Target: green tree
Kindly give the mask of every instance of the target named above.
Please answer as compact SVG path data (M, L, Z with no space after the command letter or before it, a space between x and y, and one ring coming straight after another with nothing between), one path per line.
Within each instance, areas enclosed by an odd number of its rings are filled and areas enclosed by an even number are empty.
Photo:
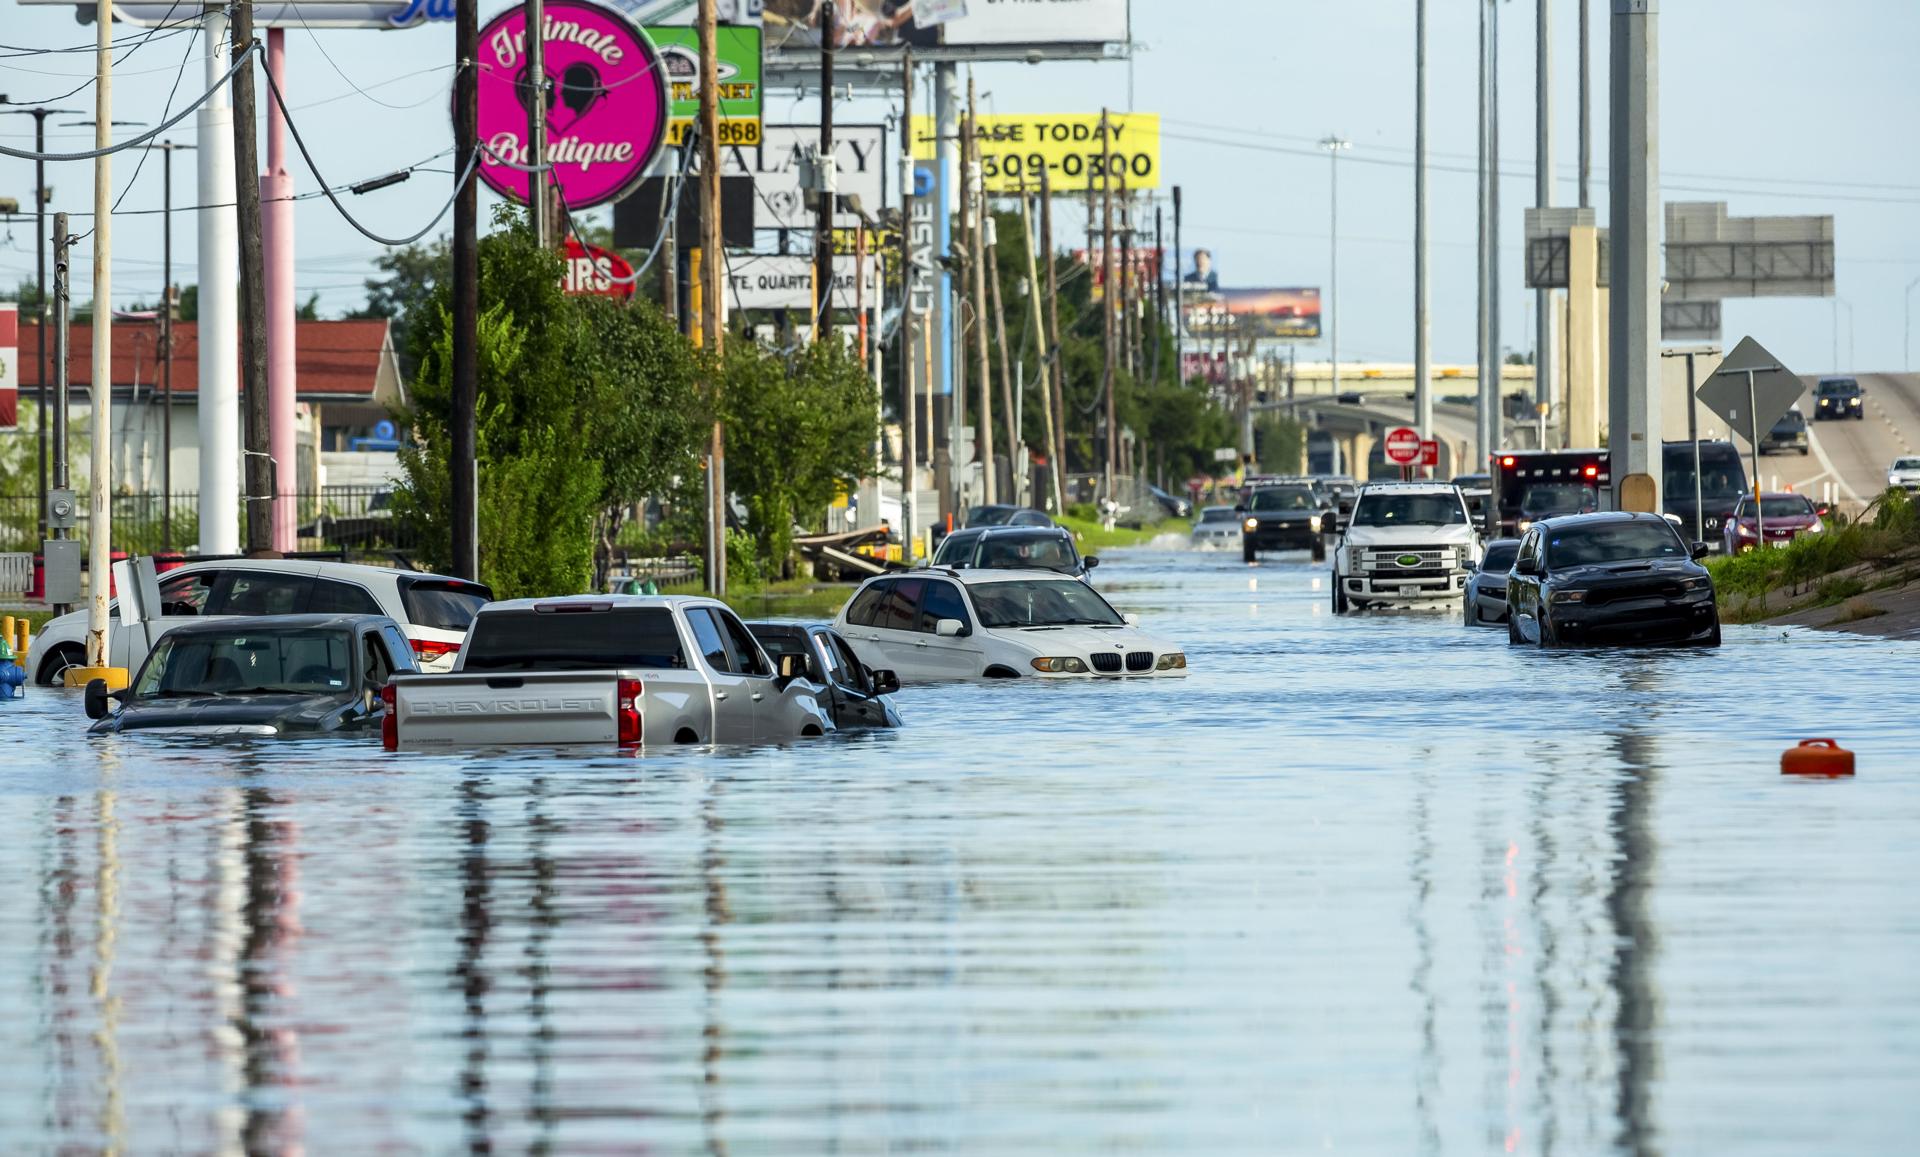
M407 329L417 316L433 316L420 313L451 274L450 242L442 238L428 243L401 247L382 254L374 263L384 276L366 279L367 299L366 305L347 314L351 318L384 318L393 320L393 337L403 376L410 380L418 370L418 359Z

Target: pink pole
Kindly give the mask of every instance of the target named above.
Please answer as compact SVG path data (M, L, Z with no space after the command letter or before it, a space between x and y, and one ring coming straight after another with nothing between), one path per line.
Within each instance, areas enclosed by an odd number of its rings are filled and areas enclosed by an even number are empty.
M296 504L293 496L298 490L296 436L296 315L294 268L293 180L287 166L286 119L279 105L270 96L267 102L267 172L261 177L262 235L265 267L270 435L269 448L275 465L276 497L273 507L273 543L275 551L288 552L296 549ZM280 92L286 93L284 30L276 27L267 31L267 67Z

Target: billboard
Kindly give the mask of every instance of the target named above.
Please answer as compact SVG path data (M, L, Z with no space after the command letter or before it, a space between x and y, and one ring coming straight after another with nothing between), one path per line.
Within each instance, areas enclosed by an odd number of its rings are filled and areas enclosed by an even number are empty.
M1200 337L1222 337L1296 339L1314 339L1321 336L1321 304L1319 288L1222 289L1201 297L1188 297L1185 307L1187 332Z
M1159 188L1161 160L1160 116L1156 113L1108 113L1104 133L1101 114L1018 114L984 115L979 118L982 177L988 192L1005 194L1038 189L1042 169L1046 170L1052 191L1060 194L1100 187L1110 171L1115 191ZM934 160L935 130L933 117L914 118L915 159Z
M834 34L836 48L944 47L1003 49L1010 55L1051 45L1099 45L1129 41L1129 0L966 0L963 13L949 0L928 4L923 14L919 0L837 0ZM769 50L820 48L820 0L764 0L763 15Z
M635 290L634 272L630 263L618 253L585 243L570 235L566 240L563 286L567 294L607 296L620 300L631 298Z
M812 255L737 254L729 256L727 274L727 306L729 310L776 309L812 310L814 269ZM871 308L878 302L881 282L881 262L871 256L865 265L866 285L863 300L856 300L854 258L834 258L833 305L835 309L848 310L859 304Z
M543 34L546 72L552 97L547 110L547 158L554 182L569 210L616 201L632 190L662 147L670 115L661 59L640 29L615 11L580 0L547 0ZM526 9L515 5L494 18L480 32L479 132L485 148L479 170L483 181L498 194L525 204L531 175L519 167L528 164L525 58Z
M768 125L760 146L728 148L722 151L723 176L751 175L756 187L757 226L762 229L813 229L817 223L814 211L807 206L800 182L800 161L808 147L817 147L820 129L812 125ZM847 204L848 196L858 196L867 214L876 215L887 203L886 128L880 125L836 125L834 144L839 205L833 222L840 227L854 227L860 221Z
M1115 248L1114 262L1126 279L1128 290L1136 293L1159 282L1162 253L1158 248L1136 248L1130 250ZM1099 300L1104 296L1105 274L1103 249L1073 249L1071 256L1077 263L1088 266L1091 274L1093 300Z
M762 102L761 29L750 26L721 26L717 30L719 105L719 135L721 144L751 146L761 144ZM672 114L666 143L676 147L686 139L699 115L700 53L697 30L687 26L653 26L645 30L660 54L667 76Z

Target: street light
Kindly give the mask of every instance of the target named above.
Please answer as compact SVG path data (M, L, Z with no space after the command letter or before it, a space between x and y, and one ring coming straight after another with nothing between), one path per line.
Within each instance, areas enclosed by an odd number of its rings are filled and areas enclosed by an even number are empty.
M1319 146L1329 151L1330 161L1330 265L1329 292L1325 310L1328 320L1332 393L1338 395L1340 382L1339 377L1337 331L1339 316L1338 294L1337 183L1337 161L1340 153L1352 148L1352 141L1331 134L1318 142Z

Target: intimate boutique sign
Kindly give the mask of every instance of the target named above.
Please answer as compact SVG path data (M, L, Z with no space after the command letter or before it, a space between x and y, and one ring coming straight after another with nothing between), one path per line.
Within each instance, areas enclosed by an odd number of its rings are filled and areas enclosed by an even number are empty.
M547 0L544 12L544 67L547 95L547 158L565 206L578 209L617 200L636 186L666 138L670 107L662 60L640 29L616 11L577 0ZM517 5L501 13L481 31L478 114L483 153L479 172L487 184L501 195L525 203L531 175L519 167L530 163L527 141L528 109L533 93L527 82L525 9Z

